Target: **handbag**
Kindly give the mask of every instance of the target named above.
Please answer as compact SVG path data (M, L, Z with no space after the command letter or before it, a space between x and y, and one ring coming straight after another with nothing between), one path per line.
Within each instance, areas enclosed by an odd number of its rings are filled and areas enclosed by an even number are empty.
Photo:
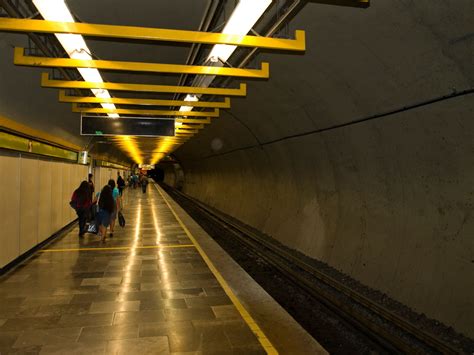
M97 215L99 211L99 207L97 203L93 203L90 208L89 212L90 216L90 220L92 221L96 220Z
M124 227L126 223L124 216L123 216L122 212L119 211L118 214L119 225L122 227Z
M97 224L95 223L91 223L87 225L87 230L86 228L87 233L97 234L98 232Z

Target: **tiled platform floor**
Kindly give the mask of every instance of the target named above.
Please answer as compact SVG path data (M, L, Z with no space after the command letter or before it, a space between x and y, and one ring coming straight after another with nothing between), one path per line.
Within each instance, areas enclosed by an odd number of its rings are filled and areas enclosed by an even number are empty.
M224 353L259 354L265 353L258 341L223 290L155 188L151 185L146 194L137 189L127 191L124 197L125 205L124 214L128 224L123 228L116 226L114 236L102 244L97 236L88 234L84 239L78 239L77 228L14 270L0 279L0 353L61 353L116 354L180 353L201 354Z

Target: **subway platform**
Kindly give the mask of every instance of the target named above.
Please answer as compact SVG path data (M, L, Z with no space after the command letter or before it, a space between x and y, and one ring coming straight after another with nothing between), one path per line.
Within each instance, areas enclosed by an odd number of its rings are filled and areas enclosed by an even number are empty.
M116 225L114 236L102 244L97 236L89 234L79 240L77 228L37 252L30 258L0 278L0 353L42 353L135 354L159 353L214 354L221 353L244 354L322 354L326 351L309 335L261 288L157 185L150 184L146 195L139 190L128 189L124 195L124 213L127 223L124 229Z

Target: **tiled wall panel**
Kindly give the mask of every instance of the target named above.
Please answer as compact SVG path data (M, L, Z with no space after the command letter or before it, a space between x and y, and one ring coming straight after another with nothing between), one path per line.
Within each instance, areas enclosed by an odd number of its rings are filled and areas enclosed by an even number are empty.
M39 170L38 174L39 180L39 192L38 215L38 241L39 243L43 241L53 234L52 223L52 198L51 194L52 176L52 166L51 162L39 160Z
M20 160L20 211L20 254L26 252L37 244L38 224L39 187L38 166L38 161L39 160L21 157Z
M52 227L53 231L56 231L63 227L62 220L62 212L63 206L62 185L63 175L61 169L63 163L53 162L51 167L52 171L51 190L51 215Z
M20 160L18 157L6 156L0 156L0 245L0 267L4 266L19 255L20 212Z
M71 165L66 163L61 163L62 181L62 190L61 207L62 211L61 220L61 225L65 225L69 223L72 219L71 218L71 213L73 210L69 204L70 199L75 187L73 188L71 181Z
M56 161L50 161L35 157L12 153L0 153L0 269L19 256L42 242L77 218L75 211L70 207L69 203L74 190L78 188L82 181L87 180L88 166ZM101 189L107 183L110 178L116 179L118 170L110 168L96 168L93 172L95 176L96 191Z

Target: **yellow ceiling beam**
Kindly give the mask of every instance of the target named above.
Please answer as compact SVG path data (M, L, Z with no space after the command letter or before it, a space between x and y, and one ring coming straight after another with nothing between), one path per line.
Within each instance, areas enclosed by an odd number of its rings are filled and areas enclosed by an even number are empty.
M178 131L175 132L175 137L183 137L194 136L195 133L183 131L180 132Z
M59 102L82 103L107 103L131 105L167 106L189 106L196 107L219 108L230 108L230 98L226 97L224 101L215 102L197 101L168 100L146 99L124 98L108 98L92 97L72 96L66 95L65 90L59 90Z
M176 127L175 132L178 133L197 133L200 131L197 129L179 129L179 127Z
M172 142L176 141L176 137L172 136L165 136L161 137L156 137L156 140L159 142Z
M202 125L191 125L181 124L183 125L177 126L176 125L175 130L177 129L181 130L182 129L201 129L205 127Z
M202 111L204 112L196 111L178 111L156 110L147 110L125 109L109 109L99 108L81 107L74 103L72 105L72 112L93 113L108 113L129 114L140 115L173 116L183 116L206 117L219 117L219 109L214 109L214 111Z
M100 89L116 91L143 92L166 93L196 94L203 95L241 96L246 96L247 90L246 84L241 83L239 89L217 88L191 87L192 86L172 86L160 85L142 84L120 83L98 82L76 81L51 80L48 73L42 73L41 78L41 86L51 88L74 89Z
M105 70L160 73L183 74L210 75L237 77L260 78L269 78L269 63L265 62L261 62L261 69L247 69L211 66L180 65L176 64L149 63L141 62L112 61L108 60L91 60L29 56L24 56L24 48L20 47L15 47L14 52L14 64L26 66L45 67L78 68L92 68Z
M176 118L176 120L174 121L185 124L187 123L204 124L210 124L211 122L210 118L208 117L205 119L198 119L180 118Z
M195 43L210 44L223 44L247 47L254 47L270 49L296 51L305 51L305 32L300 30L295 31L295 40L267 37L234 35L218 33L178 30L129 26L107 25L70 22L57 22L41 20L23 19L0 18L0 31L23 32L56 33L66 33L78 34L86 36L153 41L161 41Z

